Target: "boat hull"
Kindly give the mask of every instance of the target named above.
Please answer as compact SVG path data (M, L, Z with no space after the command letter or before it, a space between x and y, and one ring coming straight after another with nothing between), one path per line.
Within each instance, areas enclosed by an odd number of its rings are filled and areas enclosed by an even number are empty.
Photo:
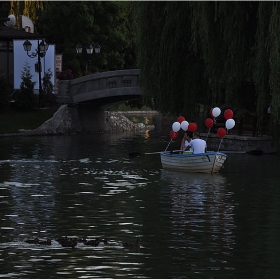
M164 169L188 172L211 173L218 173L223 165L227 157L227 155L223 153L219 152L209 152L198 154L176 154L168 152L164 152L160 153L162 166Z

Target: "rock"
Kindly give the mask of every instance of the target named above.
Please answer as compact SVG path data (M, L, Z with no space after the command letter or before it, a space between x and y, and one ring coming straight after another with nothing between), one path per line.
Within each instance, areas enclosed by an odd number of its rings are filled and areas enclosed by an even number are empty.
M77 133L84 132L82 133L103 132L113 132L136 131L143 131L148 128L142 123L134 123L124 116L119 113L115 112L111 112L100 110L87 110L84 108L77 109L77 107L70 107L66 105L61 105L51 119L48 120L36 129L32 130L19 129L19 133L13 134L7 134L3 136L31 135L53 135L66 134ZM148 130L154 129L154 126L149 125Z

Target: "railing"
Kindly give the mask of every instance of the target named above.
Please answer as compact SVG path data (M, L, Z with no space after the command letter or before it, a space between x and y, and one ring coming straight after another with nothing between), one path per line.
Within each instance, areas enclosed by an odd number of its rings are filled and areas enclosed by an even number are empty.
M65 81L59 81L57 98L57 102L62 101L65 103L76 103L85 101L92 100L104 97L110 97L110 95L123 94L127 94L127 92L131 92L132 95L138 93L138 95L140 90L139 85L140 69L131 69L127 70L119 70L93 74L86 76L81 77L73 80ZM116 94L116 89L122 89L124 90L119 90Z

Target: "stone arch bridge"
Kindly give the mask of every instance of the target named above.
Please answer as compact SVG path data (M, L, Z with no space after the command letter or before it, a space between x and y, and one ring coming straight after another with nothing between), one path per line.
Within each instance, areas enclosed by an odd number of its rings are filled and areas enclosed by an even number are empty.
M106 109L129 100L141 97L142 91L139 85L140 69L130 69L128 70L122 70L112 71L88 75L72 80L60 80L58 83L58 89L56 97L56 102L61 105L66 104L74 105L81 104L86 104L92 108L102 109Z
M73 133L74 132L95 132L110 131L111 129L108 125L108 116L105 109L132 99L136 99L142 97L142 91L139 85L140 69L131 69L129 70L119 70L93 74L75 79L71 80L59 80L57 87L56 102L60 105L68 105L67 115L69 115Z

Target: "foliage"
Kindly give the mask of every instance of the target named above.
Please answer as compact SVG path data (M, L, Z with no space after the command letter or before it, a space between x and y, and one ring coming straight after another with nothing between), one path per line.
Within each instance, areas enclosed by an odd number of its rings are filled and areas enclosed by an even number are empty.
M53 115L57 110L57 108L49 108L43 110L39 109L35 109L31 111L8 110L2 113L1 112L0 123L0 134L13 133L17 133L19 129L35 129L42 125L42 124L53 116Z
M38 14L40 10L43 10L43 1L38 0L40 1L33 0L31 1L26 0L22 1L12 1L10 2L11 6L10 13L11 14L15 15L17 21L16 24L19 29L19 15L24 15L28 17L34 22L38 19Z
M56 53L63 53L63 69L72 69L73 73L76 77L83 75L87 60L82 59L82 57L76 54L76 45L80 42L84 48L88 42L93 45L98 42L101 47L101 51L98 56L92 55L90 68L88 70L91 72L123 69L126 65L126 57L129 62L127 66L130 68L133 64L134 51L132 41L132 32L129 28L129 12L130 2L122 1L63 1L57 2L49 1L45 3L44 10L42 11L36 24L40 33L45 35L49 43L56 44Z
M136 108L141 109L143 107L142 98L137 98L139 99L134 99L126 101L125 104L125 105L130 107L131 108Z
M141 70L141 85L144 92L143 100L147 105L153 98L156 109L165 114L175 115L182 114L190 119L194 116L198 103L211 107L229 104L233 107L252 112L258 117L258 128L260 129L265 109L271 105L272 109L270 122L271 130L276 140L280 138L280 82L279 78L280 66L280 39L279 34L280 24L280 2L220 1L203 1L163 2L135 1L133 5L135 40L138 66Z
M50 69L48 69L47 73L46 71L42 80L42 93L43 91L42 101L43 105L45 103L51 103L55 102L55 99L53 91L54 91L54 86L52 83L51 79L53 74L52 73Z
M137 106L129 106L131 105L126 103L122 103L117 105L116 105L107 109L109 111L129 111L127 112L132 111L146 111L151 110L151 108L146 106L141 106L143 107Z
M23 111L29 111L34 109L37 103L37 97L34 93L34 87L36 82L32 82L32 76L30 72L30 66L26 62L25 65L23 69L21 77L22 81L20 85L20 91L16 94L16 98L15 103L17 109Z
M67 69L67 70L57 73L57 79L62 80L72 80L74 77L71 69Z
M10 91L10 87L5 77L1 71L0 73L0 89L1 87L0 96L0 110L3 111L5 109L7 109L9 100L10 100L10 94L9 96Z

